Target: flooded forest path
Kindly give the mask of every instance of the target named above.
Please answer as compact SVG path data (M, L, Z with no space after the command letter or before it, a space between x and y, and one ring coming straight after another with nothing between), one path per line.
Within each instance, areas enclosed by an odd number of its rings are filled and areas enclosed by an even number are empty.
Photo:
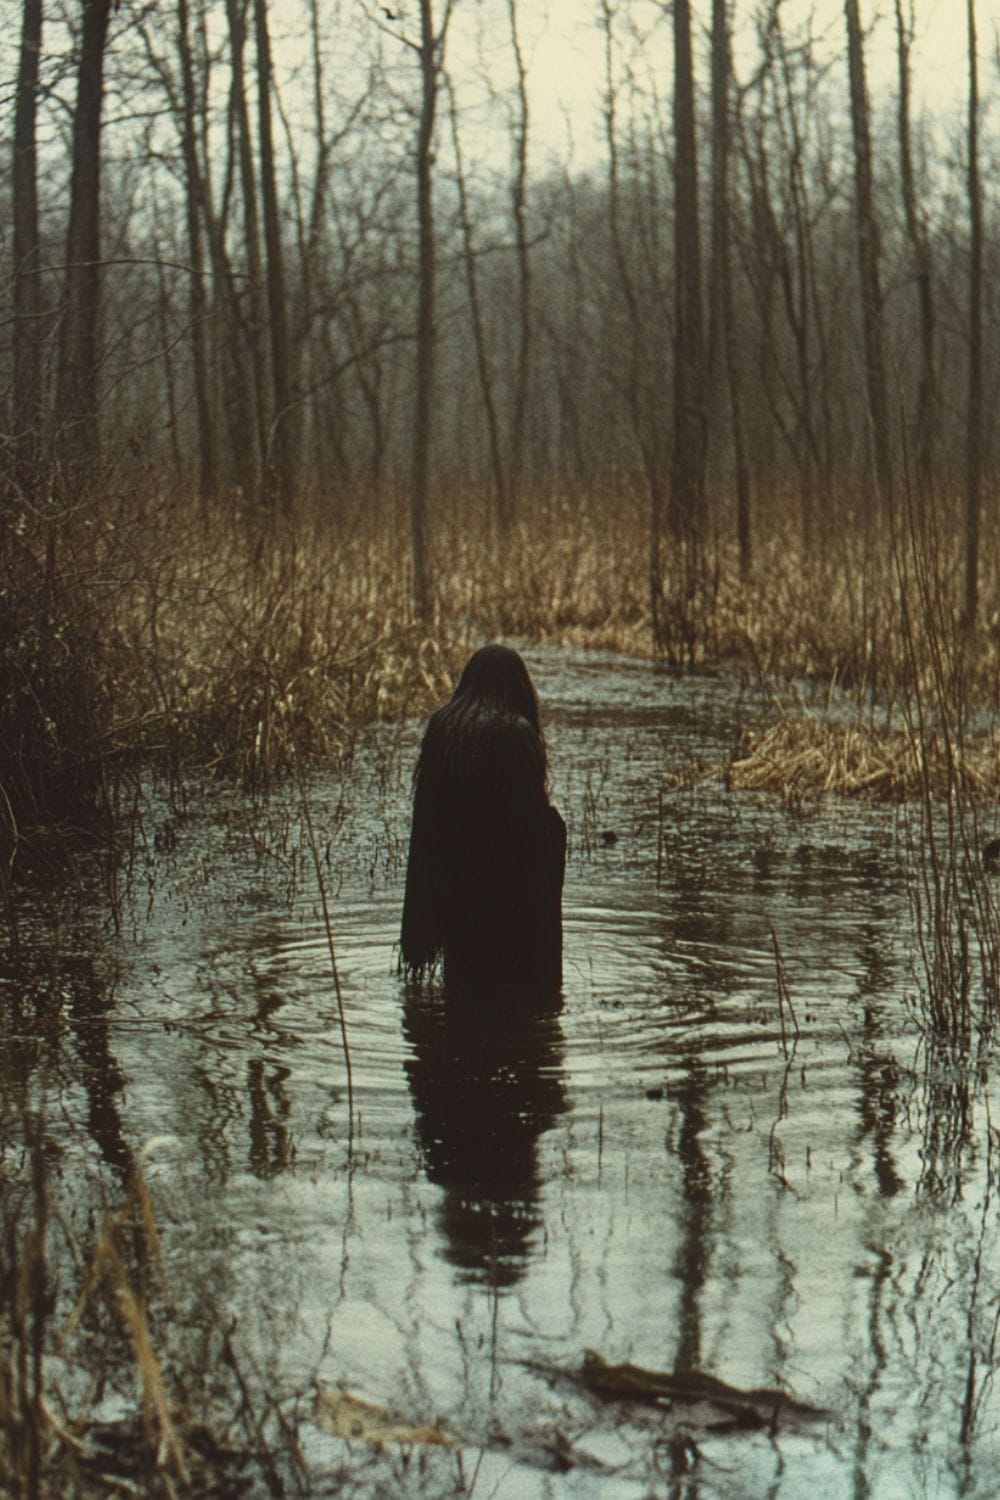
M763 702L730 676L680 676L611 654L526 651L543 707L554 800L568 823L563 996L549 1009L452 1015L437 996L406 995L395 956L419 723L379 726L360 737L341 779L314 772L307 789L329 906L353 1069L352 1135L327 936L299 786L290 784L253 809L229 788L187 787L183 806L151 787L116 931L97 895L54 940L41 916L4 972L4 1111L39 1114L66 1213L84 1214L119 1191L140 1154L156 1212L175 1316L210 1391L220 1329L240 1343L253 1379L284 1412L309 1469L304 1494L635 1497L994 1495L1000 1404L993 1383L1000 1283L991 1071L930 1049L915 1020L916 963L902 812L827 801L799 811L712 778L667 779L667 765L724 762ZM830 1414L806 1427L715 1422L689 1405L602 1400L559 1374L580 1368L586 1351L655 1371L701 1371L742 1389L781 1390ZM350 1392L410 1424L441 1424L452 1445L346 1442L314 1413L314 1392Z

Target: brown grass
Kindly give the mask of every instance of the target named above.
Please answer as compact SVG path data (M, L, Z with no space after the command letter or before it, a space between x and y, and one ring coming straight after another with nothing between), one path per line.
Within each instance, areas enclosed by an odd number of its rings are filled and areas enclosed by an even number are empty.
M720 543L709 549L695 589L683 584L669 548L663 584L666 614L678 629L668 640L652 638L646 508L629 493L574 498L543 492L525 497L520 524L500 539L483 498L464 492L441 501L435 518L431 615L419 621L412 610L407 519L403 500L359 505L334 525L316 504L294 525L264 529L236 513L205 518L180 499L134 495L87 511L51 531L37 526L0 554L0 601L10 616L0 668L0 831L8 845L26 819L102 801L119 765L137 758L232 772L258 788L305 758L334 757L359 722L425 712L447 694L471 645L496 636L670 657L697 668L727 663L753 675L821 678L888 705L933 686L939 699L943 669L966 701L995 702L1000 682L998 633L987 627L958 651L957 538L931 545L934 599L888 534L863 539L849 531L806 556L780 522L760 520L753 577L741 580L733 551ZM835 786L907 784L899 746L870 744L871 766L855 765L853 742L832 733L800 747L795 775L805 777L808 760L833 757L818 777Z
M1000 738L984 735L967 741L958 752L938 733L921 740L909 730L886 731L861 723L835 724L812 718L784 718L748 739L746 749L728 768L728 783L735 789L774 791L790 802L830 794L877 802L911 800L925 794L944 800L958 784L969 796L984 795L1000 786Z
M88 1500L112 1494L233 1500L247 1492L251 1473L273 1470L273 1458L261 1435L265 1412L248 1407L245 1383L237 1391L245 1442L220 1435L176 1393L190 1384L166 1353L163 1329L173 1321L162 1293L163 1277L153 1205L142 1175L137 1172L119 1207L104 1213L88 1244L80 1245L49 1201L45 1148L39 1136L29 1140L33 1179L26 1189L0 1184L4 1230L0 1274L0 1492L17 1500ZM91 1400L80 1394L88 1387L119 1389L125 1405L133 1392L134 1412L113 1421L96 1421L86 1412ZM70 1265L81 1285L75 1306L67 1319L62 1301ZM61 1388L50 1370L54 1352L62 1375L74 1368L75 1395ZM230 1368L236 1360L228 1337L219 1333Z

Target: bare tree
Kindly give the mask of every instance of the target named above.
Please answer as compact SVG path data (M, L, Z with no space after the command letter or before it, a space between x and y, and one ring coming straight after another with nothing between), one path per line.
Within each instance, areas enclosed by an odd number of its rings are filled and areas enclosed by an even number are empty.
M675 305L674 444L671 472L670 523L675 535L695 551L699 547L704 527L707 442L705 396L705 358L700 259L699 212L690 9L689 0L676 0L674 11L674 257Z
M289 345L288 317L271 114L272 64L266 0L253 0L257 59L258 109L258 131L262 211L266 262L266 287L271 366L271 389L272 413L266 451L275 498L282 512L290 512L295 486L295 445Z
M983 297L983 220L979 157L979 92L975 0L967 0L968 76L967 188L969 208L970 243L968 306L969 336L966 465L966 540L964 625L969 631L974 627L978 611L983 409Z
M646 353L648 308L644 308L628 251L623 199L624 193L618 136L618 94L614 65L614 9L609 0L602 0L605 61L605 134L608 157L608 224L612 261L626 317L626 333L622 360L624 367L623 396L632 431L641 458L650 504L649 561L649 592L653 637L657 643L664 641L666 632L663 592L664 474L660 412L649 399L646 375Z
M926 221L918 206L913 163L910 100L910 48L913 34L912 1L908 23L904 18L902 0L895 0L899 86L898 125L901 185L906 226L918 295L920 326L920 368L915 412L912 426L916 455L916 474L921 495L925 501L931 495L934 472L935 435L938 419L936 396L935 342L936 314L931 253Z
M429 502L437 334L436 323L436 239L434 209L434 137L438 89L446 36L453 0L448 0L440 30L435 30L432 0L420 0L420 42L415 44L420 67L421 93L416 148L418 243L419 256L416 340L416 383L411 480L411 534L414 607L419 618L427 618L430 603Z
M710 272L708 374L711 385L720 380L728 393L733 452L737 533L741 577L748 578L751 564L751 532L749 475L744 442L740 364L733 309L730 228L730 102L732 71L728 0L713 0L711 67L712 107L712 242Z
M251 426L236 438L237 445L235 456L240 467L244 491L249 499L257 503L263 498L265 461L268 448L267 418L267 382L262 346L264 315L262 300L262 274L256 182L246 90L245 61L247 0L225 0L230 42L231 85L230 90L230 128L235 137L243 212L243 244L249 281L245 322L247 342L249 346L252 398Z
M494 382L488 354L474 236L454 92L446 75L445 80L448 91L451 134L455 164L459 219L462 236L464 266L477 373L486 421L488 442L497 518L501 533L506 531L510 520L506 469L504 465L494 390Z
M207 302L203 240L203 212L205 195L197 148L197 126L198 108L190 32L188 0L177 0L177 27L176 42L181 79L181 144L184 168L187 251L190 263L189 300L191 327L191 363L196 415L199 462L198 469L198 490L201 504L206 506L214 493L216 464L206 337Z
M13 444L19 470L16 480L19 488L33 488L36 477L34 467L40 451L42 420L42 373L40 343L42 308L41 295L36 130L39 73L43 23L43 0L24 0L15 111L12 176L14 276L13 280L14 310L12 345Z
M300 225L300 246L299 263L301 280L296 335L301 351L299 358L299 380L307 383L316 376L314 341L311 336L317 292L318 266L325 214L328 204L331 145L326 116L326 82L323 59L319 0L309 0L309 14L312 72L311 82L315 160L308 214ZM313 450L318 479L323 468L323 423L314 412L312 418ZM333 392L328 392L327 400L333 399Z
M531 471L634 496L650 520L649 605L663 649L688 652L713 504L737 543L745 573L766 503L777 525L802 521L803 544L830 542L853 479L885 490L896 453L890 349L906 350L906 431L920 492L962 493L970 612L983 559L991 349L997 332L984 193L985 121L971 118L958 163L920 164L913 0L893 0L900 106L879 144L865 89L865 0L843 0L833 35L806 21L792 29L788 0L706 3L705 120L695 110L698 10L691 4L599 8L597 42L607 41L606 170L593 174L566 165L538 181L525 0L500 0L498 43L509 63L507 165L490 181L474 176L457 56L446 212L434 154L441 128L444 26L455 0L415 0L402 21L369 0L370 31L344 32L344 46L392 36L409 76L394 78L376 41L351 98L334 85L321 0L302 0L301 91L285 91L275 5L262 0L179 0L168 16L121 8L127 35L110 31L113 0L20 0L17 90L11 92L7 342L0 345L8 424L8 492L29 482L39 431L61 425L53 450L71 468L96 450L98 372L105 430L130 431L218 498L230 482L279 509L303 475L325 478L344 514L403 483L418 608L433 596L434 483L446 464L490 483L499 533ZM73 218L65 288L39 264L39 236ZM958 285L963 337L941 341L942 298ZM899 203L898 228L890 238L878 164L885 159ZM74 134L73 194L64 191L69 166L40 143ZM652 41L660 27L678 83L663 90ZM62 303L49 331L49 281ZM148 50L137 71L132 29ZM838 119L852 107L846 148ZM101 257L129 264L100 274ZM68 94L80 70L80 109Z
M517 356L510 433L508 468L508 500L511 513L516 512L519 481L524 461L525 423L529 390L532 336L531 282L531 260L528 241L526 202L527 185L529 110L526 72L519 34L516 0L508 0L508 14L517 85L517 108L513 132L514 166L511 194L518 276L518 317Z
M101 282L100 267L101 131L104 96L104 61L112 0L83 0L82 27L77 73L77 95L73 121L69 219L66 244L66 271L61 309L56 414L63 436L63 448L70 460L83 468L98 452L98 334Z
M780 236L775 235L781 246L779 274L788 325L796 353L796 364L783 385L795 418L794 445L800 477L800 499L805 545L812 547L816 504L817 476L822 470L818 460L814 412L815 403L813 346L814 300L811 294L812 241L806 177L805 141L791 58L782 27L779 0L772 0L773 38L781 68L782 98L775 106L787 138L785 143L787 212L791 220L792 253L788 253Z
M870 119L863 38L858 0L845 0L852 128L854 152L856 225L869 425L874 479L883 499L890 500L892 490L892 473L883 334L883 304L880 263L881 257L878 222L875 214Z

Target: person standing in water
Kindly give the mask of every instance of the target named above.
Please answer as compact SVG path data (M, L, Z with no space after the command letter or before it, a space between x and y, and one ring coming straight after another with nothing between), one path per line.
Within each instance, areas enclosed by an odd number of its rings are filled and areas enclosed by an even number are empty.
M431 716L422 741L415 777L413 811L401 931L401 965L410 978L427 977L441 960L446 987L508 985L558 987L561 979L562 936L561 901L567 829L548 797L546 751L535 690L521 656L508 647L493 643L478 650L465 666L451 699Z

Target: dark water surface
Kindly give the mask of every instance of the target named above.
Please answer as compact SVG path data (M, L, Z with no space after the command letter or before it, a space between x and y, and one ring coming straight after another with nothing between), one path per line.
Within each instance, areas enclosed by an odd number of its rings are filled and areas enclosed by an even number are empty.
M118 937L96 918L88 940L64 938L58 1014L39 1035L31 990L47 974L45 954L6 971L4 1093L43 1104L62 1183L74 1198L112 1191L142 1150L179 1317L195 1328L236 1324L262 1383L277 1401L340 1385L414 1423L443 1422L455 1448L374 1451L321 1432L304 1400L290 1407L316 1492L374 1495L617 1496L994 1496L1000 1491L999 1401L993 1383L1000 1285L990 1076L930 1050L914 1020L918 973L899 814L836 804L798 813L711 780L666 790L667 761L724 759L741 725L761 709L728 678L681 678L620 657L527 653L546 713L554 797L569 825L562 1005L447 1008L439 997L407 995L394 967L417 725L382 729L359 747L343 785L315 777L309 787L347 1016L355 1098L353 1142L326 931L298 790L291 786L255 815L230 792L191 792L184 817L152 793ZM704 1415L601 1403L552 1371L579 1368L585 1349L657 1370L700 1369L737 1386L779 1388L832 1415L775 1431L706 1432ZM780 1002L774 937L800 1035Z

